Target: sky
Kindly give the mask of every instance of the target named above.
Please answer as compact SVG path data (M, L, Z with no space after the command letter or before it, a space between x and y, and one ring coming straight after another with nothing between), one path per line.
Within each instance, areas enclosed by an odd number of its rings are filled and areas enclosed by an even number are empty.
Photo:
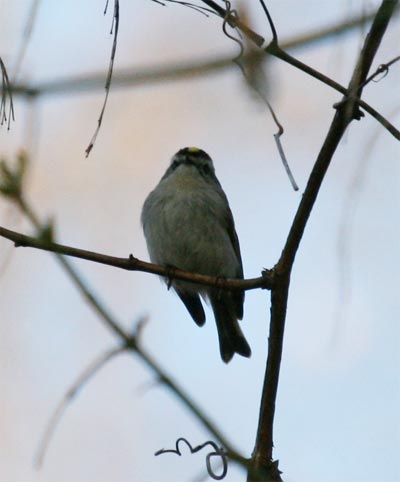
M236 66L210 74L171 81L112 87L99 136L88 159L84 153L95 129L104 97L104 88L44 95L34 101L15 99L16 119L9 132L3 125L0 131L0 156L12 161L21 147L31 153L25 196L42 220L53 219L60 243L117 256L149 260L139 218L144 199L163 175L173 154L184 146L199 146L210 154L235 218L246 277L254 277L277 262L310 172L334 115L333 104L341 99L336 92L288 65L271 58L264 66L266 94L285 129L283 145L300 190L294 193L282 166L273 138L276 128L264 104L249 90ZM399 358L398 235L400 143L368 115L350 126L337 150L302 239L292 275L275 423L274 457L279 460L285 482L400 482ZM124 354L114 358L83 387L66 410L51 441L40 471L33 463L50 416L73 383L92 361L119 345L50 254L26 248L15 249L9 241L0 238L0 482L39 482L184 481L205 475L205 454L153 457L160 448L172 448L180 436L197 445L211 438L205 429L134 354ZM239 451L250 457L254 445L268 339L269 293L260 290L247 292L242 328L254 352L251 359L236 357L226 366L219 357L216 329L211 310L207 308L207 323L201 330L192 322L182 303L155 276L72 260L73 266L124 327L131 331L142 317L149 317L141 335L142 345L191 396ZM222 35L221 21L175 4L163 7L149 0L122 1L115 71L132 71L237 55L239 46ZM103 4L95 1L41 1L18 77L21 83L35 86L53 80L88 76L95 73L106 76L112 44L110 33L112 9L103 17ZM268 2L280 39L288 39L376 8L379 1L275 1ZM293 52L300 59L346 86L366 31L361 29ZM30 0L0 1L0 53L12 76L31 4ZM365 88L364 98L398 127L400 122L399 65L395 63L386 78ZM0 198L0 225L31 235L34 230L10 202ZM389 28L372 68L399 55L399 18ZM269 40L270 33L259 3L243 0L252 28ZM231 464L226 481L246 481L245 472Z

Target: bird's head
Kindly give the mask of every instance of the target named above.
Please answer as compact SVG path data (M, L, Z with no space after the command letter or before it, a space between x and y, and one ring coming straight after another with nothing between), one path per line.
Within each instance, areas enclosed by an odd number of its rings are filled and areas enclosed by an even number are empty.
M204 151L196 147L186 147L181 149L172 157L170 166L166 174L170 175L171 173L180 169L183 167L192 167L196 168L201 176L211 176L215 175L215 172L212 160L208 154Z

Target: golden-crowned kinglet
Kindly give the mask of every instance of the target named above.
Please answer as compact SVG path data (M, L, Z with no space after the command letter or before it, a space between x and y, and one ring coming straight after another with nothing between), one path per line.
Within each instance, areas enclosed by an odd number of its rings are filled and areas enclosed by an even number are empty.
M141 219L151 261L156 264L175 267L190 272L218 277L243 279L243 271L239 243L235 229L233 217L225 194L216 176L212 160L205 151L193 147L180 149L173 157L170 166L156 187L148 196L143 206ZM205 324L205 315L199 295L210 301L214 314L218 332L221 357L224 362L229 362L235 353L249 358L251 350L242 332L237 320L243 317L244 293L224 290L220 288L204 286L185 281L173 280L171 284L198 326Z

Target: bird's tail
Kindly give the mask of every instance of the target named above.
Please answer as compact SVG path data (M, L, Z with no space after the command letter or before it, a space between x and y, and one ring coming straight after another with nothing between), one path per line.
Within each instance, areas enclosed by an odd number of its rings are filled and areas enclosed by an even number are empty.
M251 357L251 350L244 336L237 320L238 317L230 293L210 295L210 301L213 309L218 332L221 358L226 364L230 361L235 353L245 357Z

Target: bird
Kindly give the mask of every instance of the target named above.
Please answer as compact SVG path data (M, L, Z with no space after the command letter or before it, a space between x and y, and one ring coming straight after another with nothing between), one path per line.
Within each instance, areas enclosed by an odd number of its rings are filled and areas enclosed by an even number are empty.
M147 197L142 208L141 221L150 258L153 263L176 268L194 273L222 278L232 278L243 279L243 268L239 243L231 210L226 196L216 176L212 159L205 151L196 147L186 147L181 149L172 157L169 167L155 188ZM223 290L215 286L206 286L187 281L172 279L169 283L182 301L197 326L203 326L206 318L201 298L211 304L217 328L221 359L227 364L235 353L244 357L251 357L251 349L238 323L243 317L244 292Z

